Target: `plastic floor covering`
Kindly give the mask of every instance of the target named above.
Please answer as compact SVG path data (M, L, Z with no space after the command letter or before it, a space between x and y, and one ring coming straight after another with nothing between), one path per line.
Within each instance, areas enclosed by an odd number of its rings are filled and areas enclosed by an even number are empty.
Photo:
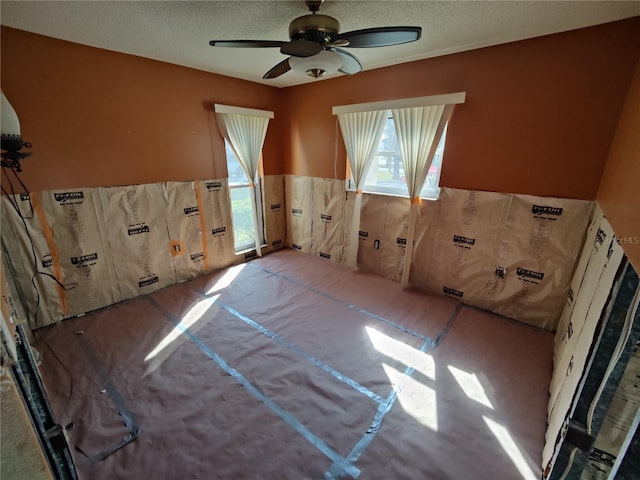
M39 330L37 336L43 357L42 374L59 422L75 424L68 434L80 480L119 479L533 479L540 478L554 335L461 305L455 300L402 289L399 284L381 277L353 271L328 261L290 250L282 251Z

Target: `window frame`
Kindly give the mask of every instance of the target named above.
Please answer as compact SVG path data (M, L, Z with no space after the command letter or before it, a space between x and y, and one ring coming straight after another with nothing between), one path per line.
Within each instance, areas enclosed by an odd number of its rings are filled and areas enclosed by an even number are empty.
M438 200L440 191L440 179L443 156L445 149L446 138L448 123L444 130L432 161L432 167L437 157L439 161L438 168L435 179L435 186L427 189L427 184L428 174L420 193L420 197L429 200ZM408 198L409 195L406 183L401 185L378 185L364 182L363 193L380 194ZM349 173L348 184L348 190L354 190L354 183L352 179L351 173ZM376 165L375 157L380 157L374 153L374 161L370 164L370 169L367 173L367 178L372 170ZM393 114L390 112L387 120L393 120ZM402 168L402 161L400 157L400 168ZM401 154L398 150L400 156Z
M225 146L225 161L227 168L227 183L229 190L229 205L231 212L231 218L233 235L234 253L239 254L255 250L255 240L239 245L236 244L236 235L233 211L233 201L231 197L231 191L235 189L241 189L245 188L250 190L251 185L245 173L242 169L243 182L231 182L231 173L229 170L229 155L232 155L235 162L242 168L231 146L227 140L223 138ZM265 248L265 231L264 233L263 203L261 183L261 178L259 174L257 179L254 183L254 191L255 195L259 240L261 246Z
M388 110L391 119L391 110L396 109L437 105L452 105L464 103L466 99L466 92L458 92L454 93L401 99L386 101L334 106L331 113L335 114L381 110ZM364 193L379 194L409 198L408 189L400 192L398 187L369 189L365 184ZM437 182L437 186L434 190L435 196L426 195L424 184L420 192L420 197L429 200L438 200L440 191L440 177L443 160L442 157L439 170L438 168ZM346 190L351 191L355 191L355 187L349 167L349 161L347 165L346 173L349 175L345 182ZM441 141L445 142L448 126L448 121L442 136ZM445 149L443 143L442 148L443 154ZM372 162L369 168L372 168L373 162Z

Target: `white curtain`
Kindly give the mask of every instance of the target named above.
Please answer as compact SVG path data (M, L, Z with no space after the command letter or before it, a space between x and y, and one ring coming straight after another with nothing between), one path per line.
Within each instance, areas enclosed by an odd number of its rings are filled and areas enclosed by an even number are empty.
M261 236L259 230L257 203L256 205L255 183L257 179L259 161L270 117L264 116L257 116L234 113L221 113L216 106L216 116L219 129L234 151L249 180L254 222L254 237L257 256L261 256Z
M350 166L356 189L356 196L350 236L347 247L347 266L357 267L360 215L362 200L362 188L379 143L388 114L388 110L345 113L337 114L344 141Z
M415 232L415 224L418 207L421 201L420 194L437 147L454 105L433 105L429 106L396 109L392 110L397 136L402 156L403 166L411 205L402 281L402 286L407 287L409 283L409 278Z

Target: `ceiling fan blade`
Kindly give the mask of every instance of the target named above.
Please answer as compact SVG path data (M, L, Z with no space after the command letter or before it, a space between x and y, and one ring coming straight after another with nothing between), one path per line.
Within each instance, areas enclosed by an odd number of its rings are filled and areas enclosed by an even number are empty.
M332 48L328 50L330 50L335 52L339 54L342 60L342 65L339 69L339 71L346 74L351 75L358 73L364 69L358 59L351 53L339 48Z
M342 33L335 37L335 40L347 40L349 43L348 47L357 48L364 48L390 46L416 41L421 37L421 27L397 26L399 27L381 27L358 30Z
M322 49L322 44L311 41L301 40L294 40L296 41L287 42L283 45L282 45L280 50L282 54L298 57L309 57L318 54Z
M213 40L208 43L212 46L221 47L244 48L258 48L281 47L290 42L280 41L271 41L249 40Z
M276 65L267 72L263 77L263 79L271 79L276 78L285 73L289 71L291 67L289 63L289 59L287 58Z

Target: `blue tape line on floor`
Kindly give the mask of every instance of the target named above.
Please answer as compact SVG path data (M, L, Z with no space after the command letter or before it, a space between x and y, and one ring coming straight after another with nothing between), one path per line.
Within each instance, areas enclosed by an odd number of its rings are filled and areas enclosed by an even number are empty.
M376 412L369 428L357 443L345 459L352 464L355 464L365 450L375 437L379 430L386 414L390 411L397 399L398 391L397 387L394 387L384 402L380 404ZM338 480L344 478L339 465L334 463L324 475L324 480ZM419 350L425 353L430 347L434 345L433 341L429 340L423 343ZM415 370L414 366L407 366L403 374L410 378Z
M442 341L450 331L456 318L463 307L463 305L461 302L456 305L456 307L450 316L447 323L435 340L434 345L435 347L439 346Z
M129 435L115 444L111 447L95 455L88 455L80 446L76 445L76 449L86 456L92 463L103 460L109 456L135 440L140 435L141 431L139 426L133 415L127 407L124 399L113 383L111 378L99 361L88 340L87 341L82 333L78 338L78 342L84 351L88 361L92 366L98 376L100 382L109 396L124 423Z
M295 280L282 274L270 270L260 266L252 262L247 264L255 268L261 270L269 274L304 288L342 305L358 312L359 313L387 324L406 333L421 339L426 342L431 342L432 339L420 333L396 323L383 317L361 308L355 305L346 303L337 298L330 295L307 284Z
M342 374L330 366L305 352L296 345L291 343L276 333L266 328L240 312L220 301L216 301L215 304L265 335L288 348L301 357L304 358L321 369L352 388L378 403L385 402L384 398L368 389L349 377ZM209 299L209 296L201 292L196 292Z
M350 462L355 464L378 432L385 416L391 409L397 399L398 390L394 387L385 401L379 405L370 427L357 443L346 458ZM431 347L437 347L451 329L455 320L463 307L463 303L459 303L451 314L445 326L440 333L435 341L430 340L424 342L420 348L420 351L425 352ZM329 470L325 473L324 480L340 480L343 476L336 464L332 465ZM416 369L408 365L403 374L410 377Z
M314 434L294 417L283 409L263 393L238 371L229 365L217 354L205 344L194 334L187 328L183 326L177 318L165 310L152 298L148 297L149 301L155 306L163 312L164 316L168 319L204 353L255 397L260 401L301 435L328 458L333 461L335 466L347 475L353 478L357 478L360 474L360 470L332 449L321 439Z

